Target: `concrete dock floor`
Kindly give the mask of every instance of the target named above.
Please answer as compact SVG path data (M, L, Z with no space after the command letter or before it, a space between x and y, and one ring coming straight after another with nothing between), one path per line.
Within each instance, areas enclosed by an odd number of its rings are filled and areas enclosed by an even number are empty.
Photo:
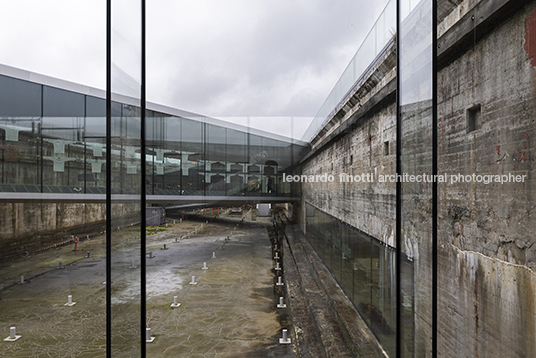
M290 338L293 332L287 310L276 309L272 254L265 224L242 223L228 241L223 240L234 228L237 222L213 221L207 224L203 221L187 221L177 224L150 231L147 241L147 249L155 257L147 259L147 324L156 340L147 344L147 357L295 357L294 345L279 345L282 328L288 328ZM9 335L9 327L15 326L22 338L15 342L0 341L0 357L102 357L105 353L105 235L79 242L79 251L75 253L69 245L0 264L0 334ZM129 357L135 355L140 344L132 337L139 337L139 264L135 260L139 245L133 237L133 230L126 229L113 233L112 312L114 331L114 357ZM175 238L192 231L198 225L198 232L175 243ZM66 307L67 295L72 295L76 306ZM174 296L178 296L179 308L170 308ZM192 276L196 276L197 285L189 285ZM27 282L20 284L20 275L24 275ZM57 269L60 260L66 269ZM207 262L208 270L202 270L203 262ZM89 250L92 257L83 258ZM162 250L164 243L168 249Z

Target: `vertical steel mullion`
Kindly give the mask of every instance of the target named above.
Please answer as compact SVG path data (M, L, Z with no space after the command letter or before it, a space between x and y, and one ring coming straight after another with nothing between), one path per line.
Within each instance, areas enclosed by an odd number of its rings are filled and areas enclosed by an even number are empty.
M371 237L369 238L370 244L369 256L370 258L370 276L369 289L370 289L369 293L370 314L369 321L370 326L371 328L373 323L372 318L373 296L373 292L372 294L373 288L373 265L372 261L373 257L373 242Z
M111 129L111 0L107 0L106 9L107 13L106 24L106 357L112 358L111 345L111 331L112 327L111 322L111 217Z
M395 231L396 249L396 351L396 358L402 357L402 334L401 329L402 325L401 318L401 306L402 302L401 287L401 213L401 197L402 191L401 182L398 178L398 175L401 175L402 133L402 129L400 105L400 57L401 53L400 48L400 0L396 0L396 66L397 70L396 77L396 161L396 172L397 176L396 187L396 227Z
M44 141L43 134L44 112L44 87L45 86L41 85L41 115L39 133L41 141L40 142L40 170L41 168L40 177L41 180L40 185L41 193L45 192L44 191L44 157L43 159L44 153Z
M83 183L84 183L83 193L86 194L87 186L87 144L86 139L87 117L87 96L84 96L84 110L83 131L84 151L84 179Z
M438 227L438 185L437 180L433 180L432 185L432 281L432 357L437 358L437 327L438 293L437 280L438 272L437 259L438 239L437 235ZM433 178L437 178L438 170L438 137L437 128L438 124L437 111L437 0L432 0L432 75L432 172Z
M145 138L146 132L146 46L146 4L145 0L141 0L141 90L141 101L140 105L141 109L141 139L140 143L141 147L141 209L141 231L140 236L141 240L140 251L141 298L140 320L141 336L141 357L146 357L146 338L145 340L146 320L146 192L145 188L146 172L146 142Z

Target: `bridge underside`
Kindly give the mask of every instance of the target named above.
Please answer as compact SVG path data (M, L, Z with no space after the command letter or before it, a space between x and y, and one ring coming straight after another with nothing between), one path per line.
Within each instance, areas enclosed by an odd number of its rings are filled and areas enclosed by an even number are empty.
M296 202L300 200L300 197L280 196L215 196L193 195L146 195L146 202L149 204L156 204L165 206L169 209L173 209L184 208L192 206L213 206L217 205L226 206L230 206L246 204L267 203L281 203ZM106 203L106 194L86 194L52 193L0 193L0 202L46 202L53 203L60 202L83 203ZM113 202L117 203L122 202L140 202L140 196L128 194L114 194L111 198Z

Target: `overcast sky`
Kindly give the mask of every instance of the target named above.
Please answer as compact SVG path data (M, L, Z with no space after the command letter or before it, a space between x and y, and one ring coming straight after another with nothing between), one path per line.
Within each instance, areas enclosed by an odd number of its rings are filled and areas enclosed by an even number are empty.
M315 115L385 5L387 0L188 0L147 0L147 96L149 101L217 118L225 119L240 117L245 123L291 136L289 127L284 125L294 118L293 136L300 137L307 121ZM99 88L105 87L105 0L0 0L2 7L0 14L0 63Z

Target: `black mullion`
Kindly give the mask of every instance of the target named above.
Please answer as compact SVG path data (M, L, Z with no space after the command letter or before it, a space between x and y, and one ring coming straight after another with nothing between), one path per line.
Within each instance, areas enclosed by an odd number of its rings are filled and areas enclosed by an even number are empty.
M140 322L141 332L141 358L146 357L146 341L145 337L146 321L146 235L146 192L145 188L146 172L146 142L145 138L146 134L146 49L146 4L145 0L141 0L141 89L141 152L141 231L140 235L141 241L140 253L141 297Z
M438 227L438 181L434 179L432 183L432 281L432 357L437 358L437 327L438 293L437 280L438 272L437 259L438 239L437 235ZM437 0L432 0L432 129L432 172L433 178L437 178L438 170L438 151L437 149L438 141L437 124L438 126L437 109Z
M84 133L83 131L84 152L84 179L83 183L84 183L83 193L85 194L87 193L86 188L87 190L87 144L85 136L86 132L87 122L87 96L84 96L84 123L83 127Z
M111 209L111 62L111 0L107 0L106 9L107 13L106 24L106 357L112 358L111 345L111 340L112 336L111 331L112 327L111 320L111 235L111 218L112 220Z
M44 157L43 159L44 153L44 141L42 127L43 129L44 115L44 106L43 102L44 98L43 91L44 93L44 86L41 85L41 115L39 132L40 136L40 147L41 155L37 157L41 158L40 159L40 168L41 170L40 175L41 181L40 185L41 193L43 193L44 185Z
M402 147L402 129L400 105L400 57L401 53L400 48L400 17L401 13L400 8L400 0L397 0L396 5L396 66L397 70L396 77L396 152L396 172L397 176L396 187L396 227L395 231L396 249L396 311L396 358L402 358L402 334L401 329L402 325L401 318L401 306L402 302L401 291L401 216L401 196L402 192L401 181L397 179L401 173L402 165L401 161Z

